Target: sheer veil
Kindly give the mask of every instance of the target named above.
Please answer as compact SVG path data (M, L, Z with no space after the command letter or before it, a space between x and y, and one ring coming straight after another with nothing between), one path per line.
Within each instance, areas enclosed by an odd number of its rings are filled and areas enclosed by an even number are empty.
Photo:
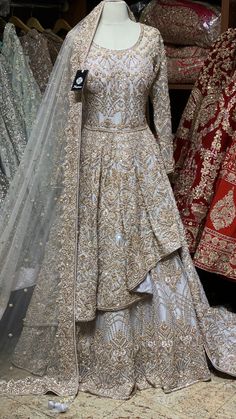
M78 190L82 105L75 93L71 91L71 85L77 70L81 69L96 30L104 2L103 0L96 8L67 35L55 65L24 155L3 206L0 221L0 318L0 389L1 393L36 393L45 392L49 390L59 394L75 394L78 387L77 367L74 334L74 287L76 275L77 225L78 207Z

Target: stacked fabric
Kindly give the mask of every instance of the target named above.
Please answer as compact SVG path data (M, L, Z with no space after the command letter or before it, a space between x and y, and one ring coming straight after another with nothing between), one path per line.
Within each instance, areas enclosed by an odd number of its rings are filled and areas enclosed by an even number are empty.
M152 0L144 10L141 16L141 22L155 27L159 29L166 45L166 49L168 66L168 78L170 83L194 83L197 77L212 44L217 38L220 33L220 12L219 8L211 5L189 0Z

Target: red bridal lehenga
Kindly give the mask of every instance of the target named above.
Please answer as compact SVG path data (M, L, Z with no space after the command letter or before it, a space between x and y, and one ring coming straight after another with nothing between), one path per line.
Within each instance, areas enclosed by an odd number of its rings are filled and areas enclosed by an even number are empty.
M140 37L133 47L118 52L100 47L92 41L105 2L101 2L87 18L68 35L49 83L32 137L37 139L37 144L28 148L24 162L33 153L30 167L26 169L22 162L20 168L29 172L22 185L22 176L18 176L11 187L12 194L6 199L6 226L2 226L0 255L2 290L2 342L0 391L5 394L37 394L50 391L60 394L75 394L79 390L108 397L124 399L129 398L134 390L160 385L166 393L210 378L207 356L217 369L236 376L236 316L222 307L210 308L192 262L184 235L184 231L167 174L173 170L171 124L164 48L160 34L156 29L140 24ZM83 99L83 113L78 95L69 91L77 69L86 67L89 71ZM150 130L145 119L145 109L149 95L152 99L157 139ZM11 202L17 215L17 219L8 211ZM17 262L8 263L12 254L17 255ZM16 187L20 181L22 195L18 194ZM30 281L36 283L31 299L32 288ZM12 319L18 319L18 323L12 324Z
M236 32L233 28L220 37L214 46L200 74L198 81L194 87L180 123L175 140L175 152L176 166L174 184L174 192L180 214L185 227L190 251L194 256L195 265L205 270L222 275L232 280L236 280L236 62L235 58L236 46Z

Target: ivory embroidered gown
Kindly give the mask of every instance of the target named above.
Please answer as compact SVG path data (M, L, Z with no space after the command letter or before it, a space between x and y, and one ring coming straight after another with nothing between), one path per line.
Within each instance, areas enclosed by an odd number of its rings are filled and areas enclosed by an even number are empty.
M85 93L80 169L78 266L75 308L77 324L77 343L80 389L104 396L125 398L130 395L134 387L144 388L150 385L161 385L166 392L191 384L196 381L210 379L204 348L204 343L213 362L217 365L218 350L212 349L216 336L211 334L208 349L208 335L201 335L210 328L214 315L209 308L188 252L181 223L167 175L173 169L171 124L164 48L159 32L142 24L138 42L131 48L115 52L92 43L85 65L89 72ZM148 94L152 98L157 139L152 134L146 123L145 110ZM232 318L228 318L228 333L236 330ZM219 330L215 334L227 340L227 331ZM222 365L223 369L232 369L225 358ZM205 320L200 325L197 318L205 316Z
M131 48L119 51L108 50L91 43L84 67L89 70L84 99L80 160L78 208L78 243L76 255L76 280L74 285L72 274L66 276L67 269L74 272L67 256L74 233L71 221L73 197L70 187L78 177L70 176L62 200L64 210L69 212L62 220L70 224L59 233L62 280L58 279L58 267L53 268L54 278L50 273L56 257L57 240L53 240L52 257L49 253L49 264L40 276L26 316L25 323L13 359L15 378L18 367L28 371L29 379L8 382L8 393L18 393L55 391L60 394L74 393L75 389L115 398L128 398L135 387L142 388L160 385L167 392L189 385L200 380L208 380L210 376L205 350L214 366L232 375L236 375L236 321L234 315L221 308L215 309L209 306L190 257L184 237L184 233L167 174L173 170L171 124L164 47L159 33L156 29L142 25L138 42ZM157 140L146 123L145 110L149 94L153 102ZM75 151L69 147L75 140L74 130L68 130L68 162L64 167L70 174L75 164ZM78 67L78 56L75 49L71 59L71 78ZM84 35L92 29L89 20ZM77 106L76 102L72 109L75 114ZM76 327L76 334L73 333L73 323ZM77 360L73 355L77 348ZM72 291L75 284L75 299Z

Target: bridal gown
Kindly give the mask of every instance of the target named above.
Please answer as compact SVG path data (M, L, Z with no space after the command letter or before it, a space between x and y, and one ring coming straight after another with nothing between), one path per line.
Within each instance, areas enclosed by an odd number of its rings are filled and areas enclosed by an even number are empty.
M122 50L110 50L92 43L85 61L85 66L89 71L84 92L83 120L80 153L78 217L78 244L76 256L77 268L74 305L75 313L75 346L77 353L77 362L73 357L73 345L69 352L71 330L64 328L65 334L56 332L56 319L50 300L58 289L48 286L49 276L41 277L31 301L25 320L25 324L13 356L13 373L19 369L27 371L31 378L21 385L25 392L38 392L43 390L38 383L43 380L43 375L55 374L56 364L45 366L53 356L50 344L52 336L62 339L60 369L68 380L72 363L76 361L78 368L78 389L107 397L127 399L135 388L143 389L152 386L160 386L167 392L181 388L210 377L206 353L215 367L232 375L236 375L236 316L222 308L211 308L208 303L188 251L183 228L167 174L173 171L172 140L168 88L164 47L158 30L140 24L140 35L134 47ZM62 323L71 309L71 286L69 282L58 300L58 311L63 310ZM147 100L150 95L154 109L154 119L157 136L154 136L147 124L145 113ZM43 389L64 393L70 392L69 386L59 386L55 378L50 385L45 384ZM38 321L42 325L51 323L53 327L46 333L42 346L38 343L44 332L43 327L35 326ZM70 208L72 198L69 194L65 202L65 208ZM11 382L8 386L9 392L20 391L15 389ZM74 135L71 129L69 140L73 142ZM69 246L69 240L66 235L63 242ZM69 265L65 263L60 269L66 270ZM43 306L41 317L37 314Z
M92 44L86 63L89 72L85 94L84 126L82 136L80 175L78 265L77 288L75 306L77 320L84 323L77 323L77 346L79 369L80 389L101 395L123 398L129 396L135 387L142 388L161 385L166 392L186 386L196 381L210 379L204 348L210 339L209 353L213 362L219 348L214 352L213 348L221 334L227 335L227 331L209 329L214 315L209 308L187 249L182 226L167 174L173 170L171 124L164 48L158 31L141 24L141 32L138 42L131 48L118 51L111 50ZM148 94L152 99L157 140L146 124L145 110ZM231 369L226 354L221 368ZM205 320L199 324L198 319L205 316ZM233 322L231 323L228 333L233 329Z

